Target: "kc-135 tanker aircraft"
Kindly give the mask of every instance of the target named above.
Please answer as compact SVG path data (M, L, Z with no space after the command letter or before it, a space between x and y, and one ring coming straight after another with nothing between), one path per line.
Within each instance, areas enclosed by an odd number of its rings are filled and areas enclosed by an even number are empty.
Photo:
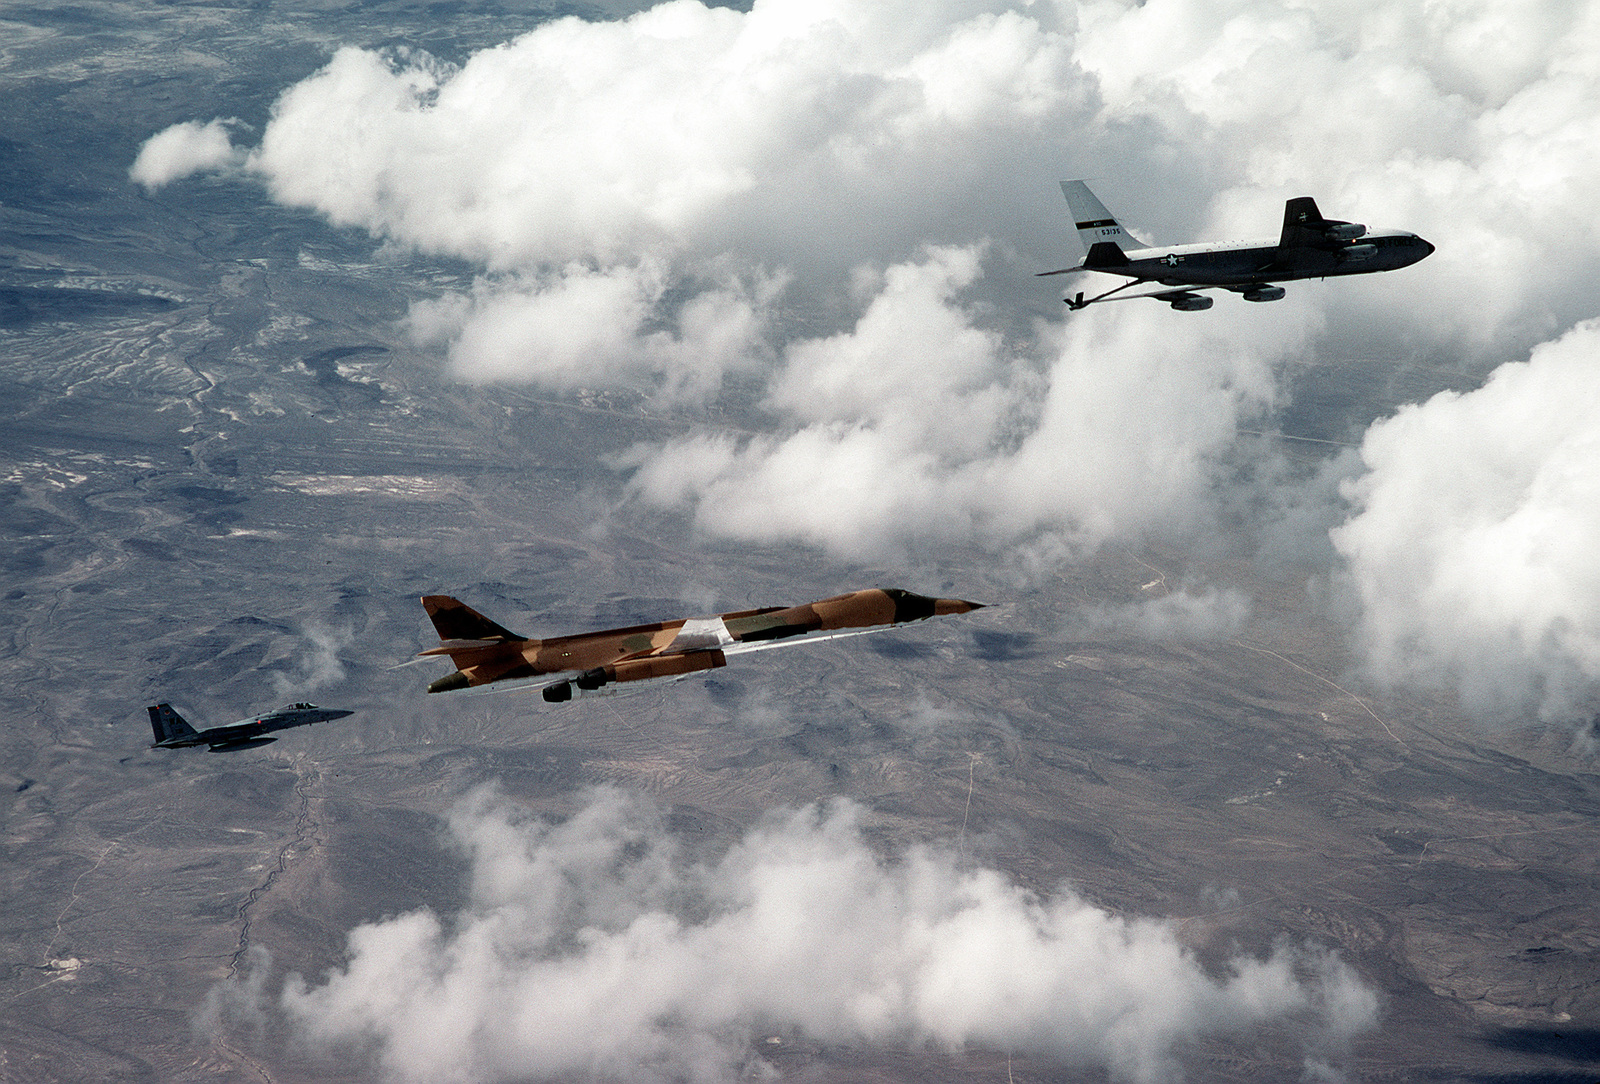
M1197 311L1211 308L1213 300L1194 291L1223 287L1255 302L1275 301L1286 294L1276 282L1394 270L1421 261L1434 251L1434 246L1415 234L1391 229L1370 230L1362 224L1323 218L1311 196L1288 199L1279 240L1147 246L1128 233L1080 179L1060 182L1086 252L1083 262L1072 267L1039 273L1044 276L1093 271L1129 277L1130 281L1086 300L1082 291L1063 299L1072 311L1097 302L1147 297L1163 300L1179 311ZM1135 294L1120 294L1124 289L1149 283L1176 288Z
M353 711L338 709L323 709L311 703L296 703L230 724L197 731L166 702L147 708L154 735L153 748L179 748L206 745L210 751L230 751L260 746L278 740L266 735L275 731L347 717Z
M544 639L529 639L512 632L450 596L425 596L421 600L441 639L440 646L420 652L419 657L449 656L458 669L427 686L430 693L464 690L483 692L515 688L542 690L543 699L553 703L571 700L575 690L591 694L613 684L675 678L724 666L727 656L872 632L938 615L959 614L982 608L982 604L962 600L931 598L896 589L867 589L793 607L771 607Z

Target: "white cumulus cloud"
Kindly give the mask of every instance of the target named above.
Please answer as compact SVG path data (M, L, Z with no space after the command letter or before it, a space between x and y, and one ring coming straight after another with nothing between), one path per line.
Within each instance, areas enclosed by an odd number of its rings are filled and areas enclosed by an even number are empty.
M1329 213L1418 230L1441 245L1428 264L1369 285L1300 286L1384 348L1465 350L1485 368L1592 314L1582 285L1598 272L1592 179L1600 170L1600 68L1591 43L1600 33L1600 4L1538 0L1511 10L1483 4L1356 0L1331 8L1244 0L1061 4L963 0L919 4L764 0L745 12L674 0L619 21L557 19L452 67L419 52L341 48L324 69L283 92L248 164L278 199L421 250L460 256L496 272L595 275L654 259L675 288L705 282L710 263L744 274L792 270L797 292L827 300L852 268L907 261L924 243L966 245L988 238L1027 268L1059 263L1071 233L1051 183L1062 173L1095 176L1133 222L1160 241L1275 235L1282 197L1312 192ZM156 169L155 147L207 147L220 165L231 152L219 124L185 123L152 138L146 184L162 184L208 164L205 153Z
M760 1065L754 1043L772 1033L848 1045L975 1047L1018 1051L1066 1064L1102 1067L1120 1081L1170 1081L1184 1043L1199 1036L1279 1024L1306 1036L1309 1062L1374 1023L1373 994L1333 955L1282 946L1265 959L1240 955L1210 973L1181 945L1168 922L1112 915L1063 888L1046 898L1029 893L995 870L965 868L944 852L923 847L886 861L864 845L860 808L845 802L773 815L715 860L695 864L680 857L654 810L616 791L599 791L574 818L554 826L533 819L489 790L480 790L452 812L451 832L472 860L471 902L445 919L423 910L360 926L349 935L347 963L312 983L291 975L280 1001L299 1038L321 1049L365 1041L394 1080L477 1081L567 1078L729 1081Z
M1592 284L1600 278L1600 0L1534 0L1511 7L1470 0L1348 0L1332 5L1235 0L1036 2L1001 0L759 0L747 12L673 0L620 20L557 19L451 66L415 50L340 49L320 72L284 90L255 148L233 148L223 121L187 122L151 137L132 172L147 187L240 163L278 200L418 251L468 259L483 269L475 287L414 306L409 326L464 379L528 382L560 390L627 387L668 408L712 400L736 381L760 411L616 456L633 500L686 512L706 537L813 544L837 555L875 557L952 541L1070 556L1109 540L1207 531L1224 508L1305 507L1309 500L1252 501L1239 478L1273 478L1235 438L1285 405L1284 363L1416 362L1473 380L1600 315ZM1053 181L1083 175L1132 228L1156 242L1277 236L1283 198L1310 193L1328 215L1419 232L1439 247L1425 263L1393 273L1290 285L1287 300L1258 307L1224 295L1209 313L1179 314L1146 300L1057 316L1054 283L1030 275L1071 262L1078 247ZM1344 538L1376 672L1396 681L1457 673L1475 702L1577 704L1586 679L1584 613L1554 617L1532 578L1495 586L1497 618L1466 625L1520 629L1486 657L1546 660L1532 669L1485 666L1452 635L1370 589L1384 567L1450 551L1455 535L1417 537L1412 558L1386 562L1358 526L1379 523L1383 485L1406 456L1392 442L1427 438L1401 417L1373 430L1374 488ZM1523 441L1463 405L1464 444ZM1358 430L1393 399L1356 393L1344 423ZM1491 505L1503 483L1483 473L1463 504ZM1518 380L1560 396L1543 364Z
M977 250L943 248L887 269L855 327L839 334L790 342L772 382L768 406L791 423L789 431L745 436L697 433L660 446L638 447L618 462L634 468L630 492L650 504L692 508L698 528L710 535L769 542L797 537L840 554L877 557L908 541L980 539L1000 545L1052 531L1082 552L1110 537L1177 529L1205 519L1205 496L1217 484L1220 461L1233 443L1238 421L1266 410L1278 396L1272 367L1305 339L1304 310L1292 304L1255 331L1194 324L1182 338L1172 334L1174 314L1164 309L1107 316L1091 312L1067 325L1043 325L1026 342L1009 344L962 295L978 274Z
M198 172L237 168L245 162L246 152L233 146L228 127L237 121L214 119L204 124L192 121L178 123L149 138L141 147L129 172L130 179L152 190Z
M747 13L673 0L618 22L556 19L500 47L479 52L457 69L419 53L390 54L345 47L323 70L284 93L252 161L279 199L432 251L453 253L500 269L576 260L629 261L642 250L719 252L732 243L784 253L814 237L831 242L847 232L906 235L926 194L894 186L917 176L940 191L968 169L943 161L939 139L992 140L980 130L999 121L1018 135L1083 91L1072 78L1066 41L1033 18L965 3L955 11L909 4L762 3ZM870 198L879 214L864 219L860 200Z
M292 671L279 670L272 673L272 682L278 696L285 697L291 696L300 697L345 680L346 670L341 654L355 640L354 630L348 627L331 627L316 621L309 621L302 630L306 643L295 659Z
M1187 587L1144 601L1113 606L1104 605L1087 608L1077 616L1077 622L1091 629L1102 629L1127 632L1154 639L1209 639L1235 636L1250 615L1250 600L1238 591L1213 587L1197 588Z
M1491 717L1513 717L1531 710L1548 719L1590 719L1600 707L1600 412L1600 321L1589 321L1520 362L1501 366L1483 387L1465 394L1443 393L1372 426L1360 450L1367 472L1346 486L1355 514L1332 534L1360 608L1362 641L1370 668L1381 682L1414 681L1458 689L1467 705Z
M753 282L733 279L693 295L664 321L657 307L668 281L659 265L644 263L598 270L572 266L550 275L520 277L510 280L480 279L470 295L452 294L413 306L407 320L418 341L445 345L453 371L467 380L533 383L556 388L650 387L659 403L698 402L714 394L727 374L747 369L767 356L768 303L783 286L782 278L758 275Z

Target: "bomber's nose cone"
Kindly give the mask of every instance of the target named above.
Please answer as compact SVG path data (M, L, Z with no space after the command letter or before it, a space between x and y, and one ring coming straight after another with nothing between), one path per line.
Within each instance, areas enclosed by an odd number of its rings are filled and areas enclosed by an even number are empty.
M935 615L961 614L984 608L985 604L957 599L936 599L934 611Z

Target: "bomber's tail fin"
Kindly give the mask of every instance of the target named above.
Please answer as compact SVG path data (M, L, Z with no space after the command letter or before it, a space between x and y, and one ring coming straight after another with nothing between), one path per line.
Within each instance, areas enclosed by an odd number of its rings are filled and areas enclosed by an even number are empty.
M171 739L196 737L197 733L167 702L147 707L156 743L160 743Z
M467 686L469 680L460 671L515 657L526 640L450 596L424 596L421 600L441 639L440 646L419 652L419 657L448 655L459 671L429 685L429 692L444 691Z
M431 683L427 689L431 693L467 688L475 679L465 671L471 670L481 684L502 678L533 675L533 671L522 659L520 653L529 642L449 595L422 596L422 602L441 639L440 646L420 652L419 657L448 655L458 670ZM493 672L483 676L484 667Z
M442 641L515 641L525 639L491 620L453 597L440 595L423 596L421 600Z
M1080 237L1086 251L1092 251L1097 245L1111 244L1123 253L1148 247L1126 231L1082 180L1062 180L1060 185L1067 201Z

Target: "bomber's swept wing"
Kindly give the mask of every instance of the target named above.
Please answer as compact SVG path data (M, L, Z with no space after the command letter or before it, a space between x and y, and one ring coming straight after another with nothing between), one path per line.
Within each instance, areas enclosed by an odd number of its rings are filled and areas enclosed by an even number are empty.
M421 600L441 639L440 645L422 652L421 657L448 655L458 670L429 684L428 692L540 690L548 702L568 701L576 691L593 692L612 684L680 677L724 666L728 656L868 633L933 616L971 612L982 605L957 599L937 599L896 589L868 589L793 607L771 607L544 639L521 638L450 596L426 596Z
M669 672L644 674L638 678L624 666L624 677L607 680L604 684L609 685L616 681L640 681L655 678L680 679L697 671L719 668L730 657L775 649L807 645L891 630L895 625L881 625L842 631L813 633L786 639L735 643L725 648L712 649L722 656L723 662L712 661L706 666L694 665L675 673L675 667L668 667ZM516 679L497 680L487 684L460 689L461 695L473 696L506 692L536 692L571 684L584 691L594 691L603 686L584 683L598 681L598 675L591 676L579 671L568 669L552 674ZM571 698L570 689L544 697L551 702L561 702ZM685 657L685 664L704 661L697 652L692 660L689 652L680 652ZM427 661L419 657L404 665ZM430 691L446 691L430 687Z

